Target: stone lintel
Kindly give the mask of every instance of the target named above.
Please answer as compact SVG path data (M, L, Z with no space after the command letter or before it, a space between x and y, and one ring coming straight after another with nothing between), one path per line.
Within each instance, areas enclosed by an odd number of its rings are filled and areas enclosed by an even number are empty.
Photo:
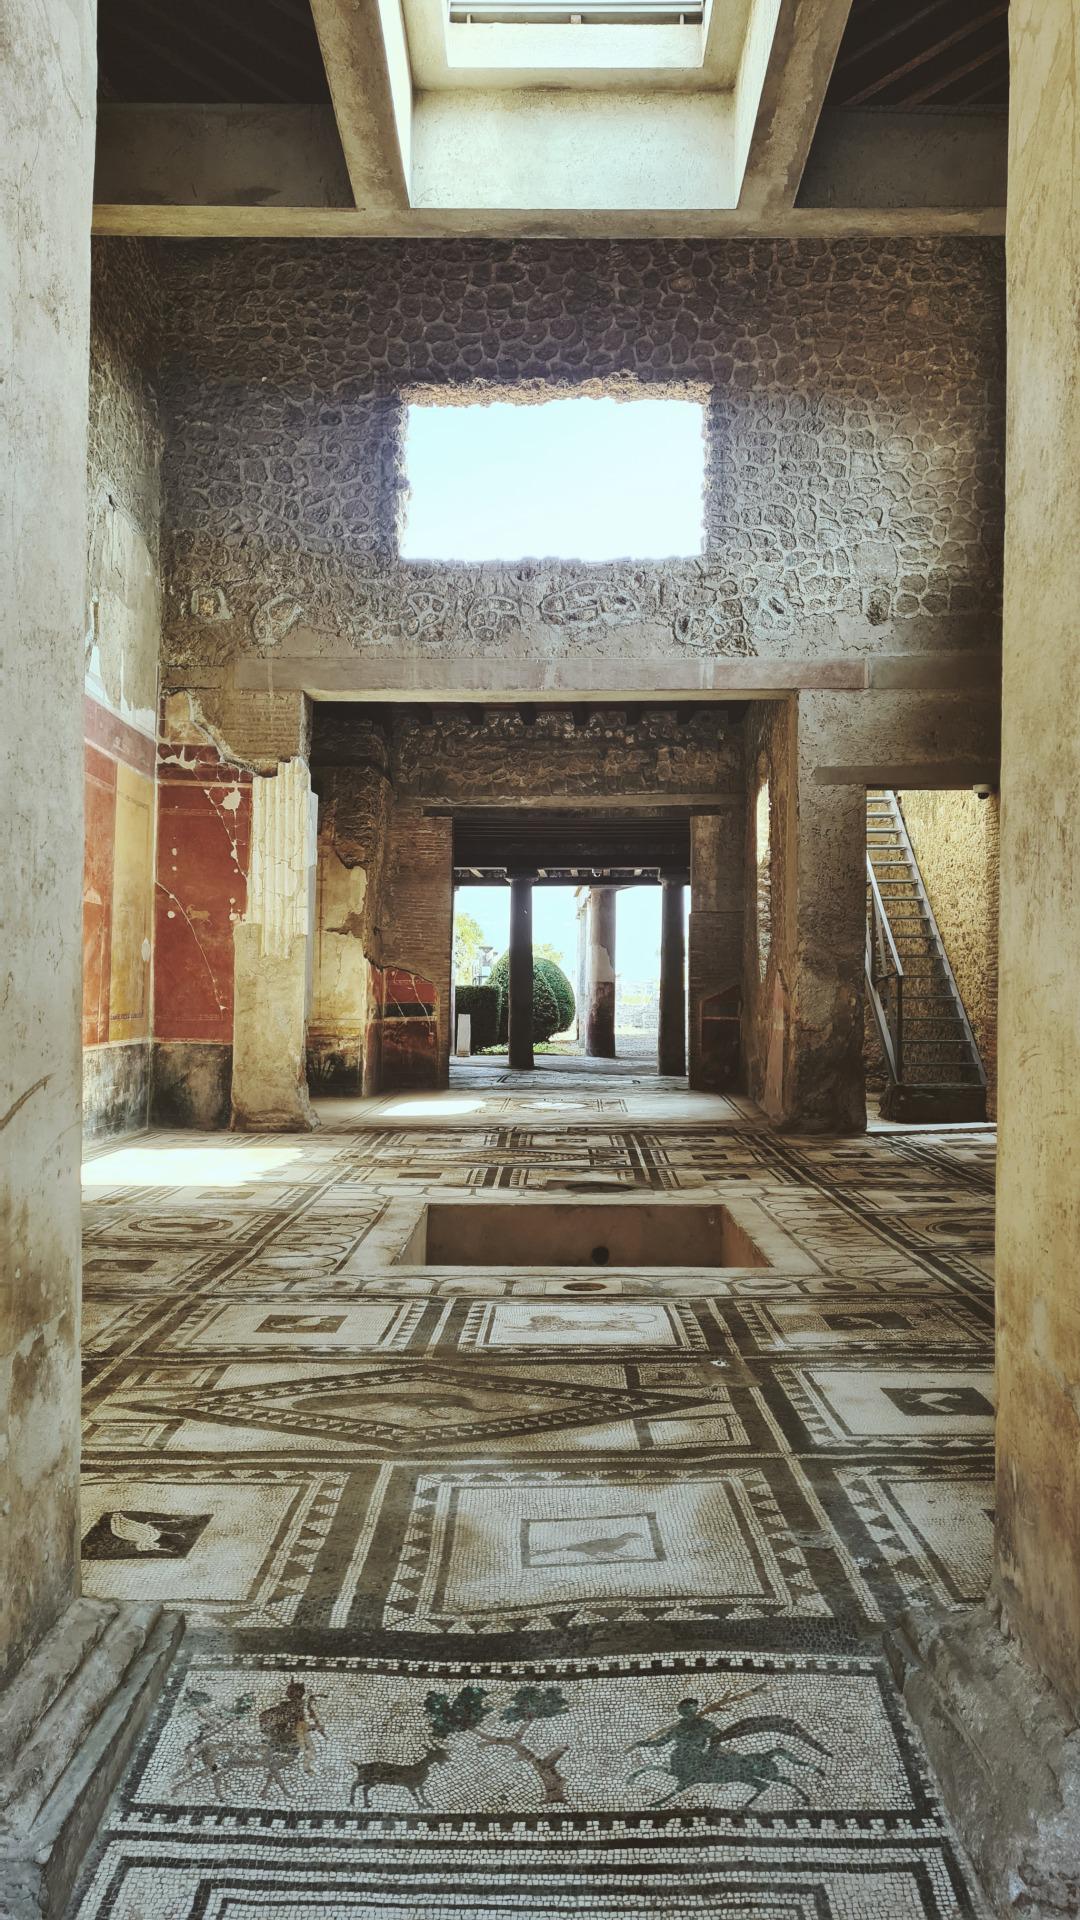
M889 1655L907 1705L923 1737L947 1805L995 1914L1023 1914L1027 1920L1057 1920L1080 1911L1080 1731L1056 1693L1021 1653L994 1596L981 1606L957 1614L909 1613L889 1638Z
M5 1920L59 1920L86 1853L95 1838L108 1801L140 1737L184 1630L183 1617L154 1604L125 1604L81 1598L74 1600L0 1696L0 1909Z
M1001 647L981 647L967 649L887 654L871 657L867 663L869 688L882 690L972 690L989 693L1000 691L1002 664Z
M814 768L811 778L814 785L878 787L897 789L925 789L996 788L999 778L999 766L997 760L984 757L979 759L956 759L922 762L821 765Z
M730 658L672 660L668 658L593 662L584 657L556 662L503 662L484 658L434 662L383 657L294 656L273 659L251 656L236 661L234 683L238 689L261 691L304 691L315 699L395 697L402 694L435 701L581 695L618 702L639 694L655 701L674 696L726 696L774 698L803 690L865 690L868 669L864 658L792 659Z

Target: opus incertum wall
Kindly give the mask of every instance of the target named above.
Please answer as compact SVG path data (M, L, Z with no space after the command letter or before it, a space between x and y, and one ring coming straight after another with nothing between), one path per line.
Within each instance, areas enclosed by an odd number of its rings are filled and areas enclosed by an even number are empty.
M166 669L172 685L212 685L239 661L439 662L498 660L558 664L582 655L629 661L810 660L976 648L999 641L1003 339L1001 248L978 240L868 242L827 243L207 243L173 246L160 254L168 329L160 384L166 419ZM707 402L706 548L701 558L669 563L466 565L404 564L396 557L407 399L505 397L508 389L529 399L569 390L701 394Z

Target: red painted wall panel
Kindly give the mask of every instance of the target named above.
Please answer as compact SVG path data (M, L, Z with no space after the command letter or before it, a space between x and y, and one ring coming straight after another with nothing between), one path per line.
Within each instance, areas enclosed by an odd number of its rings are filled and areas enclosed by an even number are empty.
M245 911L251 823L251 775L225 766L203 750L186 748L159 765L157 875L155 933L154 1036L160 1040L232 1042L233 990L233 926Z

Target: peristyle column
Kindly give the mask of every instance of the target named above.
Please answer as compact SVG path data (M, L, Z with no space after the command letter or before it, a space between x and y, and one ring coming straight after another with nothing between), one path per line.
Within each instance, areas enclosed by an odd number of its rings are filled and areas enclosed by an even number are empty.
M527 1071L533 1069L533 956L532 933L532 891L534 875L530 872L512 875L509 956L509 1063L511 1068Z
M662 881L658 1056L658 1068L661 1075L682 1076L686 1070L685 922L685 887L682 878L664 877Z
M729 804L711 811L691 815L691 902L689 956L689 1082L694 1090L718 1092L741 1091L740 1039L743 926L743 874L745 806Z
M611 886L594 886L590 889L588 908L586 1053L592 1057L615 1058L615 1013L616 889Z

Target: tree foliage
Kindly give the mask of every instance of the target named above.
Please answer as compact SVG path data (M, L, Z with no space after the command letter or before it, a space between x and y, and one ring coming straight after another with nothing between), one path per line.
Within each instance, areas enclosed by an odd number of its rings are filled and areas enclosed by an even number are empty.
M575 999L571 984L560 966L554 960L534 953L533 966L533 1040L541 1043L571 1026L575 1016ZM504 953L494 964L487 984L497 990L499 997L499 1037L505 1040L508 1030L509 986L509 953Z
M453 974L455 982L473 984L479 963L480 955L485 943L483 930L473 916L464 911L457 911L454 920L453 955Z
M442 1739L455 1732L473 1731L482 1721L488 1712L486 1689L467 1684L452 1697L443 1692L431 1691L425 1698L425 1710L435 1736Z

